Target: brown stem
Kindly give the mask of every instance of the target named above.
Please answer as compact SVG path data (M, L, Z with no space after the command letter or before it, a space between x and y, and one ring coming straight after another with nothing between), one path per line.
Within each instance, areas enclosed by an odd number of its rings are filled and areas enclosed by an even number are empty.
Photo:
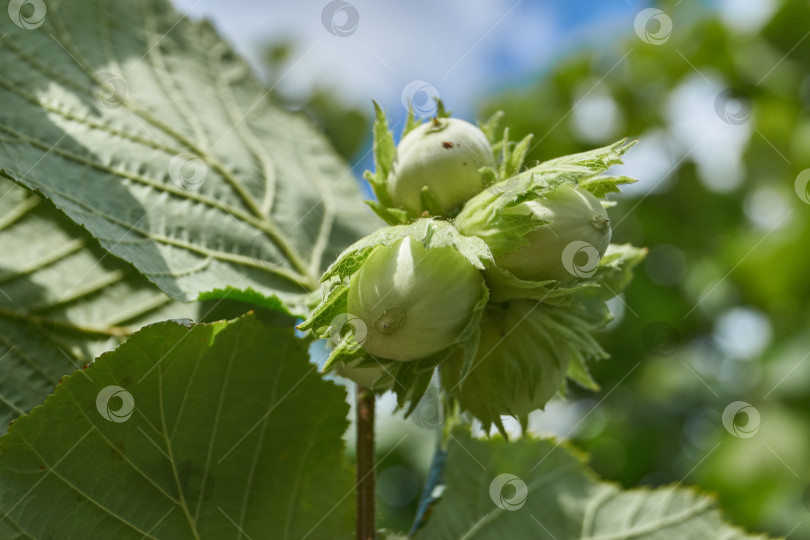
M358 385L356 391L356 424L357 438L356 442L357 464L357 540L376 540L375 518L374 440L375 394L369 390Z

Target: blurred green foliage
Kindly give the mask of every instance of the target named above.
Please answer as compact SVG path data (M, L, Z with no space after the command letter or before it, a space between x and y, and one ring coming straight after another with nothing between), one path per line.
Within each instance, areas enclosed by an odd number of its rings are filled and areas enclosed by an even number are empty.
M810 283L807 270L810 259L810 208L793 189L798 174L810 166L810 38L810 5L803 0L782 3L761 29L744 31L732 29L718 16L675 2L658 5L673 20L673 33L664 44L648 44L634 34L601 47L588 49L560 63L529 88L506 91L483 106L481 118L502 109L514 140L534 132L535 144L528 160L543 160L604 144L623 134L642 140L652 137L669 157L659 188L651 189L658 179L645 178L643 169L632 171L642 179L639 189L617 198L620 204L611 210L615 241L651 247L650 258L624 296L623 319L601 340L613 358L593 368L601 393L575 392L571 399L584 399L586 418L573 440L590 453L595 471L626 486L680 482L716 492L729 519L752 529L810 539L810 327ZM708 147L720 139L679 141L678 123L686 112L675 104L679 89L704 87L715 97L715 112L726 130L741 130L742 179L737 187L720 189L699 162L728 150ZM722 426L722 411L735 400L752 404L760 414L758 431L750 438L735 437ZM592 120L612 124L584 130L575 110L597 97L610 114ZM767 324L748 329L732 309L741 308ZM736 351L758 337L768 346L762 351ZM744 411L735 420L743 428L749 421Z

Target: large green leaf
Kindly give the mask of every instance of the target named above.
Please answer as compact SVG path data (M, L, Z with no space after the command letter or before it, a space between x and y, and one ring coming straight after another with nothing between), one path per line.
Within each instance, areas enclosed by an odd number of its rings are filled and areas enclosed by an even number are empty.
M673 486L651 489L622 490L616 485L600 481L586 468L582 459L565 446L550 440L521 439L507 444L503 439L475 440L464 429L456 429L449 445L445 476L446 488L425 528L416 536L420 539L452 539L500 540L512 538L607 540L639 539L650 540L684 540L713 538L726 540L764 538L745 534L723 522L712 498L689 489Z
M331 538L349 535L352 530L352 475L342 460L342 435L347 426L345 391L322 379L307 360L306 343L294 337L292 329L275 329L264 326L252 315L237 320L196 326L164 321L142 329L114 351L101 356L90 368L67 377L41 407L16 420L0 441L0 538L118 539Z
M89 230L110 252L130 262L170 297L188 301L212 291L256 301L255 290L268 298L276 295L299 312L303 294L315 289L321 272L345 246L370 230L374 217L363 204L355 178L317 130L303 117L280 110L271 103L268 92L207 22L192 22L180 16L163 0L56 2L50 0L41 27L21 29L5 16L0 23L0 167L2 174L43 194L75 221Z
M92 237L39 197L5 179L0 179L0 325L0 426L5 427L11 419L43 402L62 376L92 361L94 357L116 346L131 332L147 323L170 318L194 317L197 306L173 301L151 284L132 267L104 251Z

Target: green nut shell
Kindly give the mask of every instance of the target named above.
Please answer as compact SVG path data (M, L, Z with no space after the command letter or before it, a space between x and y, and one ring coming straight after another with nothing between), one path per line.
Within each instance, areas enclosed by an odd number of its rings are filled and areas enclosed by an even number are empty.
M600 201L589 192L572 184L563 184L542 198L521 203L514 207L511 212L533 214L536 218L549 222L529 232L525 238L528 244L515 250L493 253L496 265L509 271L520 279L534 281L557 280L564 283L588 277L594 273L599 260L604 254L610 242L611 236L610 222L606 212Z
M481 325L481 337L478 350L471 370L463 382L459 384L463 362L461 355L455 355L441 365L441 381L446 391L457 398L462 408L470 413L488 427L493 424L499 424L501 414L524 418L532 411L543 408L561 387L565 379L569 358L565 343L559 342L544 329L544 316L537 302L526 300L514 300L504 309L493 307L488 308Z
M397 361L411 361L427 357L453 345L470 320L475 305L479 299L483 285L483 276L475 267L452 247L424 248L421 242L405 237L390 246L378 245L350 281L347 302L348 312L362 320L368 329L361 345L365 351L374 356Z
M463 120L452 118L437 118L416 128L405 136L398 145L388 182L390 195L394 204L405 209L414 215L420 215L422 211L421 194L423 187L428 187L442 209L442 215L449 215L473 196L484 189L484 181L478 169L494 164L494 157L489 142L483 132L475 126Z

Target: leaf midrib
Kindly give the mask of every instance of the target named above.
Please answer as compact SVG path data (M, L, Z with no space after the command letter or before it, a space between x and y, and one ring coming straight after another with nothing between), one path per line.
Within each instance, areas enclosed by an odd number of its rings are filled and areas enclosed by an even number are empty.
M306 292L310 291L308 281L299 275L277 264L270 263L242 255L212 249L155 233L133 225L123 220L101 211L63 191L53 187L47 187L48 190L62 198L69 201L78 207L74 211L90 216L99 216L110 222L155 242L180 248L211 258L252 267L277 275L301 286ZM5 177L13 181L17 182L14 171L0 170L0 177ZM121 243L121 239L106 238L96 235L98 239L116 244ZM28 181L40 186L42 185L29 179Z

